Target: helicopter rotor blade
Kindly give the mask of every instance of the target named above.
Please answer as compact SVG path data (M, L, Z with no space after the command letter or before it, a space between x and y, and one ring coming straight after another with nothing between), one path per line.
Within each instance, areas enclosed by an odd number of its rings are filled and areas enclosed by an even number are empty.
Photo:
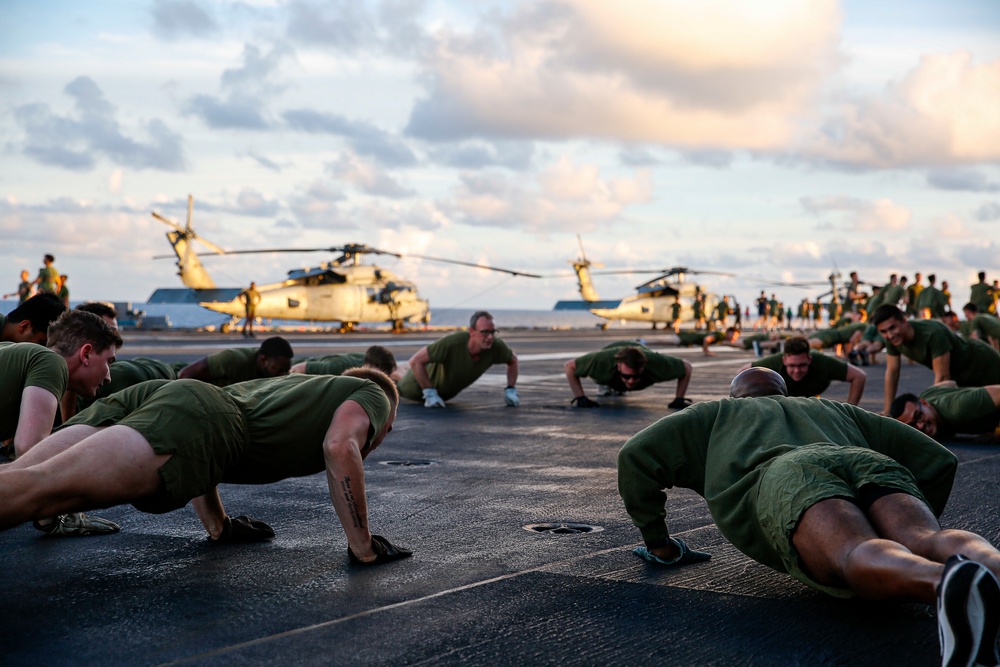
M405 255L395 255L399 257L421 259L465 266L510 274L516 276L536 278L541 278L541 275L502 268L462 261L423 255L411 254ZM390 255L395 253L386 253Z
M179 232L186 233L185 229L177 223L170 219L165 217L154 211L151 214L154 218L172 227Z
M193 204L193 195L189 194L188 197L187 215L186 228L189 233L193 232L192 231Z

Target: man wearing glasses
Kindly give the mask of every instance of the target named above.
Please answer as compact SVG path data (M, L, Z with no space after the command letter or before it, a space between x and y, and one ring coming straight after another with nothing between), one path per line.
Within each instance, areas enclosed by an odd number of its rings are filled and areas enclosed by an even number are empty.
M450 399L472 384L493 364L506 364L507 385L504 391L505 404L514 408L520 405L515 385L518 377L518 358L505 343L496 337L497 332L492 315L485 311L477 311L471 316L469 330L455 332L419 350L409 361L410 368L399 384L400 395L408 399L418 401L423 400L426 408L446 408L445 401Z
M1000 385L991 385L984 387L958 387L953 381L931 386L918 396L909 393L898 396L890 407L890 416L930 436L939 439L948 438L958 433L985 435L991 441L1000 441Z
M622 395L626 392L640 390L658 382L678 380L675 398L667 407L680 410L690 405L690 400L684 397L692 375L692 365L686 361L658 353L634 341L620 341L610 344L601 350L569 361L564 366L566 376L574 397L571 402L575 407L586 408L600 407L599 403L587 397L581 383L581 377L589 377L603 388L601 395Z
M858 406L865 388L866 376L864 372L838 359L810 349L810 341L803 337L794 337L785 342L783 353L771 355L757 360L740 368L741 372L751 367L761 367L770 369L779 373L785 382L789 396L813 397L823 394L834 380L850 383L847 403Z

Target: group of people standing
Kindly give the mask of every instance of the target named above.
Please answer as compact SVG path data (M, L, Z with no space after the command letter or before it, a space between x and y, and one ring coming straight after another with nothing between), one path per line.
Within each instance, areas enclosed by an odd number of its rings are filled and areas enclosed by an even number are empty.
M55 259L53 255L47 253L43 258L43 265L39 270L37 277L32 281L28 270L21 270L20 281L16 291L2 295L4 299L17 296L19 304L23 303L35 293L55 294L68 308L70 292L67 285L68 275L60 274L54 266Z

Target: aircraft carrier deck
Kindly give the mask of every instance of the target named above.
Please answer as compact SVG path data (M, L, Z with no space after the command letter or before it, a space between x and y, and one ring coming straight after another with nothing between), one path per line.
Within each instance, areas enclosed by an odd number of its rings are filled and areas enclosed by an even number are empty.
M437 411L403 401L393 434L365 463L371 530L415 551L412 558L372 568L351 567L323 474L262 487L222 486L222 498L231 515L248 514L272 524L278 536L268 544L211 546L191 508L156 517L124 506L94 513L121 523L119 535L78 539L44 539L28 524L0 534L0 556L6 573L0 586L0 663L7 665L466 665L938 665L935 615L929 605L833 600L753 562L726 543L715 527L703 500L688 490L669 492L669 526L693 547L713 553L711 561L673 571L653 568L629 553L641 542L616 493L615 456L625 439L667 413L675 383L665 383L623 398L603 399L599 410L572 410L562 367L565 361L618 339L641 336L656 350L664 332L636 331L516 331L501 335L520 356L520 409L504 407L502 365ZM956 441L947 443L962 462L943 524L977 531L995 543L1000 542L999 448ZM120 357L152 356L169 361L193 360L222 348L253 344L235 335L128 332ZM737 368L753 358L751 353L721 348L717 357L703 357L699 348L662 348L694 363L689 397L698 402L723 397ZM402 361L441 334L359 335L287 335L298 356L362 350L374 341L390 347ZM932 381L929 369L903 362L901 391L919 391ZM884 366L870 367L863 407L881 409ZM537 524L576 524L576 531L539 530ZM834 386L826 397L844 399L847 385Z

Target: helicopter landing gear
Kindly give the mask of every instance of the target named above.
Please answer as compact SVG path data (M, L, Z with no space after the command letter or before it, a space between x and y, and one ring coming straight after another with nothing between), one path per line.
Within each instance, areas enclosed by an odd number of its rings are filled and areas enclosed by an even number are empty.
M225 334L232 333L238 323L238 319L234 318L220 325L220 332Z
M610 322L611 321L605 321L599 325L602 331L603 330L607 330L609 326Z
M392 327L391 329L392 333L402 333L406 331L405 325L403 320L397 320L392 320Z
M340 327L338 330L339 333L347 333L351 332L355 329L357 322L342 322Z

